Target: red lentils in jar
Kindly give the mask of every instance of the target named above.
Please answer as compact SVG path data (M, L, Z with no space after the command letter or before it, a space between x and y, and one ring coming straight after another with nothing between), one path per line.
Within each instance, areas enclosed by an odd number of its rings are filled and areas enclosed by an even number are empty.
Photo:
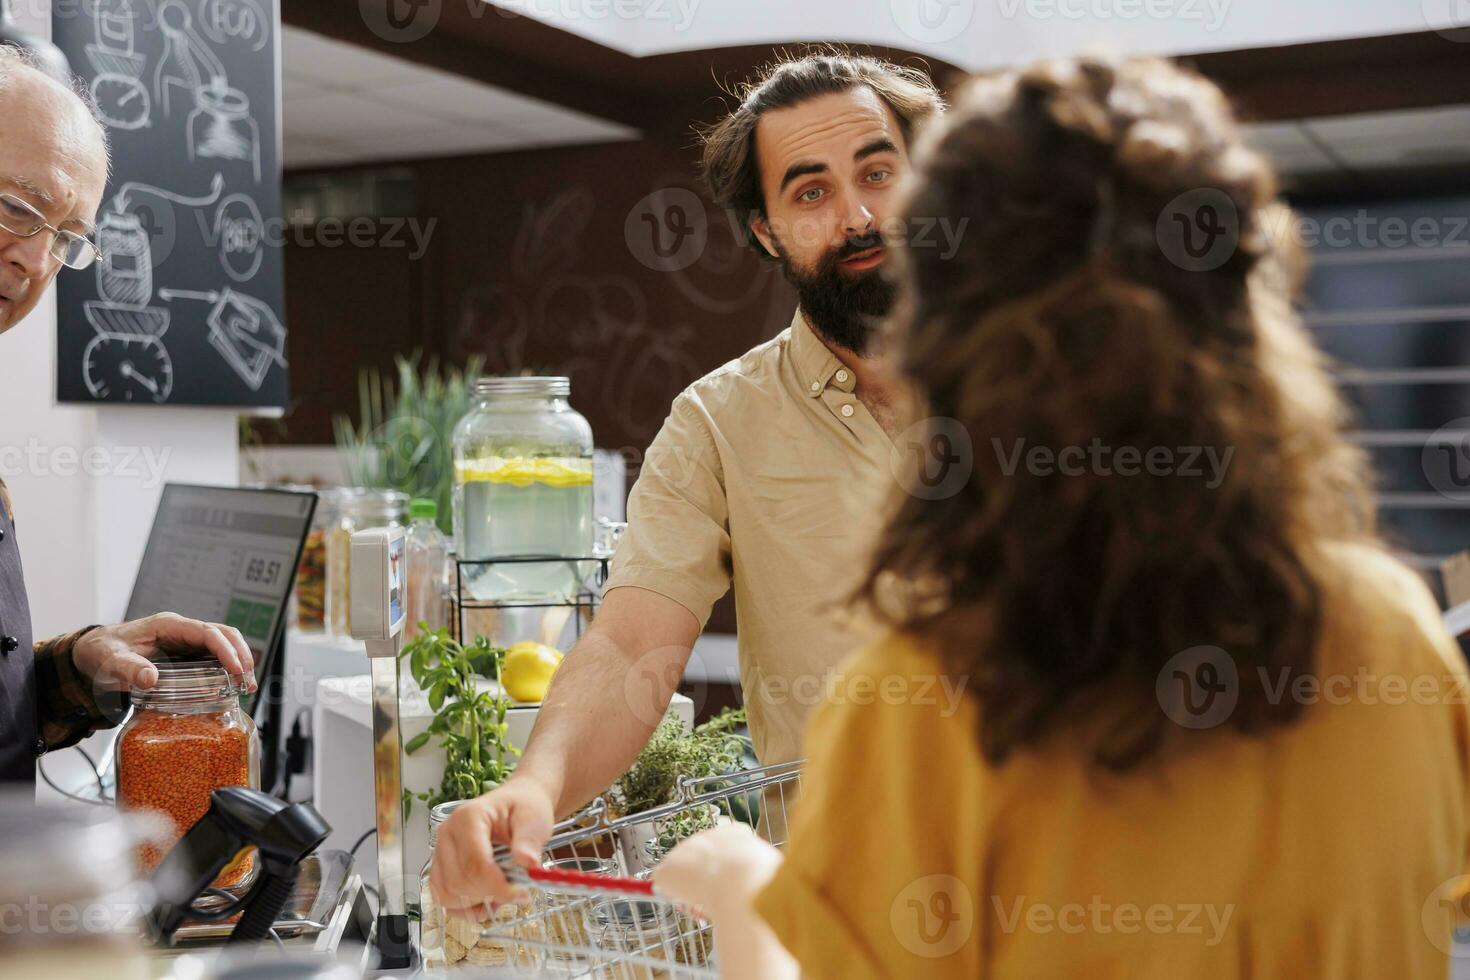
M209 810L212 791L225 786L259 787L259 739L254 723L239 705L240 683L214 661L159 662L159 677L154 689L132 691L134 713L119 735L117 754L117 801L121 809L159 811L171 821L172 833L160 844L143 844L139 856L142 872L150 875L181 836ZM238 891L254 879L253 851L223 869L213 887Z

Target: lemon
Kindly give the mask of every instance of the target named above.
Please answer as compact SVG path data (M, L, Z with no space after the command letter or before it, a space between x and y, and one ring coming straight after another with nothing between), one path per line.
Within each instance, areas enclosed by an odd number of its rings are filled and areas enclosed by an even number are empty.
M523 488L538 483L558 488L592 486L593 478L589 461L575 458L519 457L487 457L475 460L462 461L457 464L459 479L463 482L485 481Z
M532 641L521 641L508 648L501 678L504 689L514 700L522 702L539 702L543 700L551 682L553 676L563 659L562 653L550 646Z

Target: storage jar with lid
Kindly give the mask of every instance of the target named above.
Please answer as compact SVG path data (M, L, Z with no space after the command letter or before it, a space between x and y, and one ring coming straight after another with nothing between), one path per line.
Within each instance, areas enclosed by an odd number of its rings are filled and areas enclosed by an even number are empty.
M462 570L465 588L475 599L557 602L572 598L581 588L582 562L557 560L590 556L594 542L593 439L590 424L570 406L570 380L565 377L480 378L474 389L475 407L457 424L453 439L454 466L453 513L456 553L462 562L494 560L494 564L465 566Z
M337 519L338 507L338 492L334 490L317 491L318 500L310 528L302 549L293 594L293 625L300 631L311 633L322 633L326 626L327 580L327 534Z
M260 742L255 723L240 707L241 681L213 660L195 659L158 662L158 682L150 689L133 688L131 694L134 711L117 738L117 802L120 809L160 813L169 823L169 832L159 844L143 844L138 855L142 872L151 874L174 845L209 809L211 792L226 785L260 789ZM257 876L254 850L243 853L220 873L213 886L241 894Z

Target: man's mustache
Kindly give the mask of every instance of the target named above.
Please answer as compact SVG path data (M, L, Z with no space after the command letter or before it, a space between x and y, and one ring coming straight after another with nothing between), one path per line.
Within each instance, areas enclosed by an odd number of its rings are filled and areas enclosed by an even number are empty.
M841 262L859 253L883 246L884 242L881 233L875 231L859 236L850 236L831 254L833 262Z

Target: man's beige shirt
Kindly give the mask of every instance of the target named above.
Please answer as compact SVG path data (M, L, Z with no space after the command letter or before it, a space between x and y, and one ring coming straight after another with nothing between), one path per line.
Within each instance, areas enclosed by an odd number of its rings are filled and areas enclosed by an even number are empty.
M864 630L840 606L860 577L892 480L889 461L893 443L854 392L855 380L797 312L789 329L689 386L674 400L668 417L650 448L628 502L628 527L615 555L607 589L636 585L684 605L704 626L714 603L734 584L741 677L756 754L766 764L802 758L801 739L809 711L823 700L837 664L862 646Z

